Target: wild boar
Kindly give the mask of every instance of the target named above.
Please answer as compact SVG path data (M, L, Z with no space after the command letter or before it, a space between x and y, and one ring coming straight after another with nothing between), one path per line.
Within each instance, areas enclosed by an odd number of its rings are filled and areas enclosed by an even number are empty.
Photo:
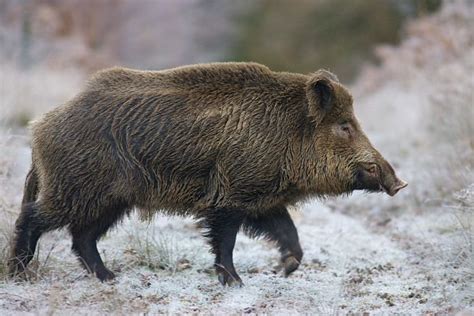
M241 228L252 236L264 235L278 245L286 276L298 268L303 255L295 226L287 210L288 206L310 197L336 196L358 190L395 194L407 184L396 177L392 167L371 144L354 116L352 96L333 73L323 70L308 75L273 71L265 66L254 63L213 63L180 67L161 71L145 71L117 68L100 71L89 81L85 89L69 102L49 112L32 127L32 166L26 180L22 209L18 219L10 263L10 273L21 273L33 256L39 236L47 231L67 226L72 236L72 249L89 272L94 273L101 280L111 280L115 275L104 266L96 246L97 241L126 214L135 208L147 215L160 211L194 217L202 222L215 257L215 265L219 280L224 285L243 284L233 265L233 250L237 233Z

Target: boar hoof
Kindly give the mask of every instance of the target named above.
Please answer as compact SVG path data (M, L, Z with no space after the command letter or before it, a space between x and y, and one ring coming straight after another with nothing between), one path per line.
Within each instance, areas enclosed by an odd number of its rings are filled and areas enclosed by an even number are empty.
M96 271L96 275L99 280L103 282L108 281L110 281L114 279L115 278L115 274L109 270L105 268L105 269L100 270Z
M243 285L243 283L239 276L233 276L226 272L219 272L218 275L218 279L220 283L224 286L235 287L242 287Z
M283 260L283 264L285 277L287 277L299 267L300 263L294 256L289 256Z

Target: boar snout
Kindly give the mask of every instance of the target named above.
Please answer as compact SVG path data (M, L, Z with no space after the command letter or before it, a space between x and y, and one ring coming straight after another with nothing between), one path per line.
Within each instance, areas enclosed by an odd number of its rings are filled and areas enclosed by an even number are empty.
M390 186L384 185L382 186L383 190L388 194L391 196L393 196L398 193L398 191L404 188L409 184L405 181L395 177L395 181L393 185L388 185Z
M396 175L393 169L389 163L382 159L380 163L365 163L367 162L360 163L355 175L354 188L356 190L365 190L373 192L386 192L388 195L393 196L409 184L406 181L399 179Z
M383 191L385 191L388 195L393 196L399 192L402 189L408 185L406 181L399 179L396 175L394 170L390 164L382 158L380 166L381 172L380 176L381 180L380 185Z

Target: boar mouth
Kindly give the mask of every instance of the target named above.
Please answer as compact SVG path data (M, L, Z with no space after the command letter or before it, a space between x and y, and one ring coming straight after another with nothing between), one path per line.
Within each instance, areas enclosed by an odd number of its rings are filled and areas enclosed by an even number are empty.
M388 162L384 171L384 167L374 163L361 163L355 175L355 180L353 186L353 190L364 190L368 192L384 192L391 196L393 196L408 185L406 182L398 178Z
M379 192L384 192L388 194L389 194L389 193L388 189L381 184L379 184Z

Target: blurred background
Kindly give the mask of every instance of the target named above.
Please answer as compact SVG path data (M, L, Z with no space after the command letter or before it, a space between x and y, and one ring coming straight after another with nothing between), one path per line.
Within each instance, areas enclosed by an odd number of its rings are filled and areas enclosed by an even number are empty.
M14 220L18 214L24 178L30 163L28 124L50 109L63 103L78 93L89 75L103 67L118 66L155 70L189 64L216 61L253 61L265 64L274 70L307 73L323 68L333 71L354 94L356 113L372 142L410 185L393 199L381 195L356 194L344 199L328 199L322 204L310 203L294 216L306 254L303 274L287 281L274 280L265 275L258 282L280 282L277 287L289 283L297 290L284 292L295 303L290 311L306 313L319 303L330 308L319 312L369 311L448 314L473 307L474 159L474 2L469 0L253 0L0 0L0 260L0 280L3 272ZM138 255L149 251L153 244L146 243L146 252L134 240L147 240L149 226L133 220L131 225L146 236L137 237L118 231L113 240L104 240L118 249L107 258L130 279L123 280L124 290L109 297L105 289L92 284L86 285L86 290L105 299L89 301L97 306L95 312L110 311L109 304L118 312L170 312L165 302L132 308L128 289L132 289L163 257L160 248L145 260ZM276 285L248 287L239 298L218 294L210 282L214 305L209 304L201 288L194 284L189 287L191 298L174 311L186 313L197 311L242 313L249 299L264 304L250 312L281 312L288 302L271 291ZM38 261L36 291L30 293L21 285L9 284L12 294L23 291L25 298L41 291L64 262L72 262L60 275L75 280L68 272L77 266L59 235L52 235L57 249ZM192 244L183 246L191 269L176 276L179 257L168 256L165 266L174 268L160 273L160 290L172 296L177 282L188 282L204 270L196 257L189 255ZM274 259L270 249L244 241L236 245L242 256L239 263L270 272ZM172 239L180 230L186 238L194 226L177 222L169 227L162 218L153 223ZM83 306L81 292L69 292L68 286L58 285L60 294L66 293L71 306ZM0 294L0 308L16 310L15 297ZM29 302L23 311L36 311L44 305ZM314 293L314 284L327 290ZM167 272L174 276L167 281L162 279ZM382 260L388 265L373 269ZM147 272L139 272L145 261ZM124 257L128 266L119 266Z
M352 83L363 68L380 62L376 49L382 45L397 45L407 32L407 22L435 12L441 8L441 0L297 0L267 0L245 1L219 0L98 0L0 0L0 66L2 70L2 88L8 91L6 82L13 80L12 75L30 74L63 82L63 87L48 87L52 94L68 93L67 84L73 85L74 78L83 77L99 69L116 65L144 69L162 69L187 64L215 61L253 61L265 64L274 70L307 73L322 68L329 69L337 74L343 83ZM53 106L54 98L47 104L17 104L2 97L3 122L23 125L34 116Z
M160 1L144 0L128 1L122 0L0 0L1 58L26 69L40 65L45 65L58 69L66 67L90 71L112 65L120 65L149 69L159 69L193 63L226 60L246 61L250 60L266 64L273 69L300 72L314 71L318 67L328 68L339 74L344 83L351 82L364 64L375 61L374 47L381 44L397 44L403 36L405 22L436 11L440 8L441 0L300 0L296 1L282 0L233 1L229 0L164 0Z

